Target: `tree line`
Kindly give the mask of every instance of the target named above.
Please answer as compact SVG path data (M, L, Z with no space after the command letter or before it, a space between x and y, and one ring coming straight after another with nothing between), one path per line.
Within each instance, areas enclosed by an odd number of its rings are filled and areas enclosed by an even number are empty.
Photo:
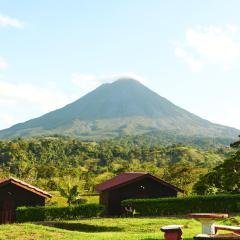
M90 142L58 136L50 136L27 139L20 138L11 140L0 141L0 178L11 175L48 190L53 190L64 189L64 185L70 183L75 186L76 185L81 193L93 192L95 185L117 174L128 171L144 171L149 172L181 188L185 189L187 193L191 194L194 183L198 182L199 176L207 174L209 171L220 164L224 164L224 159L231 155L231 150L224 146L216 148L204 149L184 144L163 145L158 143L149 142L144 138L129 139L128 137L119 139L96 142L92 141Z

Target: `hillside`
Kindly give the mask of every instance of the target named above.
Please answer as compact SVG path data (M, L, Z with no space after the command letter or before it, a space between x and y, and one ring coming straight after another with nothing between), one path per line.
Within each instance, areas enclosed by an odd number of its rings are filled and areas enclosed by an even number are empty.
M54 134L59 134L88 139L105 138L126 135L152 133L158 130L174 132L182 135L236 138L240 131L236 129L212 123L197 116L175 105L135 80L131 79L120 79L110 84L104 84L76 101L67 105L64 107L48 113L38 118L33 119L26 122L17 124L7 129L0 131L0 138L8 138L36 136Z
M40 187L44 189L55 191L58 187L71 179L72 184L77 183L83 192L83 189L92 190L94 185L122 172L137 171L141 171L150 172L164 179L167 177L169 181L185 178L182 174L172 177L168 169L174 166L175 171L182 171L183 168L188 170L189 177L195 177L191 184L198 179L200 173L204 173L209 169L223 162L224 160L231 152L228 148L224 147L217 149L211 149L205 150L190 146L180 144L168 146L156 145L149 144L144 142L136 144L127 140L119 142L118 140L111 140L99 142L84 142L76 139L57 137L38 137L40 138L24 139L21 138L10 141L8 140L0 141L0 179L10 175L20 178Z
M146 133L141 135L129 135L117 137L112 139L112 141L113 142L117 142L126 144L144 145L148 145L152 146L159 145L167 146L175 144L182 144L191 146L206 150L211 149L217 149L223 147L229 147L229 145L233 142L232 138L217 137L201 136L190 136L182 134L176 132L172 132L155 130L156 131ZM111 141L111 140L107 140L107 141Z

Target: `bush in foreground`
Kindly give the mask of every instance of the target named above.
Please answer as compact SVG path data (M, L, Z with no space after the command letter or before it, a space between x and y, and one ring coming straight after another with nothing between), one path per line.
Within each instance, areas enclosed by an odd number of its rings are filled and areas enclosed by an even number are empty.
M16 213L16 221L19 222L29 222L38 221L59 220L67 220L78 219L86 217L96 217L102 214L105 208L101 205L95 204L81 204L76 206L58 207L21 207L17 208Z
M222 212L224 213L235 212L235 213L240 211L240 194L236 195L230 195L196 196L180 198L169 198L147 199L131 199L122 201L122 206L131 206L139 215L144 216L152 216L175 215L180 215L189 213L194 212Z

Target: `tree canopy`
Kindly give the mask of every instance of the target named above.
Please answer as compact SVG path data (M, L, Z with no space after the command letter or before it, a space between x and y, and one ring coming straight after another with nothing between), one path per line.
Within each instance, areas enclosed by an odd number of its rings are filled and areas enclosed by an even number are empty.
M49 190L55 190L65 182L65 178L71 178L81 191L85 192L93 191L94 185L104 181L120 173L128 171L142 171L149 172L174 184L190 192L193 183L198 180L199 173L205 173L207 168L211 168L222 162L229 151L225 146L217 149L203 149L184 144L163 145L158 143L150 142L143 137L135 138L124 138L98 142L88 142L66 137L54 136L25 139L20 138L13 140L0 141L0 178L8 175L12 175L16 177Z
M198 194L205 194L228 193L240 193L240 141L238 141L230 145L235 150L233 154L221 164L202 177L201 176L199 180L194 186L194 191Z

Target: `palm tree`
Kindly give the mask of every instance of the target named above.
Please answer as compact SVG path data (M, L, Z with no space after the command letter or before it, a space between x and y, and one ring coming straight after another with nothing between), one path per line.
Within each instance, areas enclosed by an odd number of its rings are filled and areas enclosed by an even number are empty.
M61 195L62 196L66 198L67 198L67 202L69 206L75 201L76 201L77 197L79 196L78 187L77 185L74 185L72 188L70 184L68 184L67 188L63 188L59 187L59 191Z

